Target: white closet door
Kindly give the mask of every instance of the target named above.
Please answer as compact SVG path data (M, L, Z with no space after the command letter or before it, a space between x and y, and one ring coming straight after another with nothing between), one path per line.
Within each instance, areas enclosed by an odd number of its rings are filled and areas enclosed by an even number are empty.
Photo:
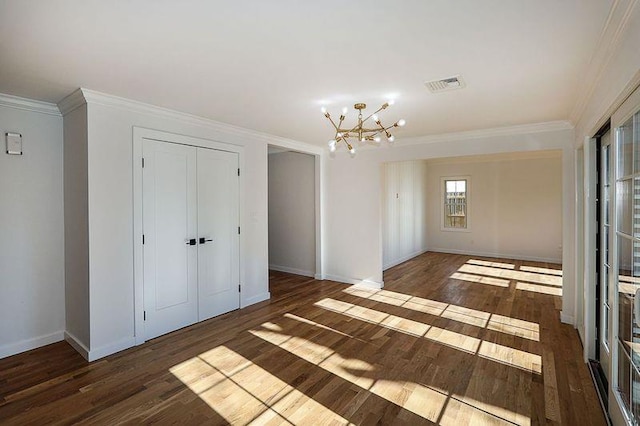
M196 161L196 149L193 147L149 140L144 140L143 145L144 166L143 171L143 229L145 241L143 250L144 276L145 338L150 339L194 323L198 320L197 301L198 297L197 280L197 245L189 245L189 239L197 238Z
M198 148L197 162L198 176L198 229L199 233L198 264L199 320L204 320L239 308L239 205L238 154L229 152Z

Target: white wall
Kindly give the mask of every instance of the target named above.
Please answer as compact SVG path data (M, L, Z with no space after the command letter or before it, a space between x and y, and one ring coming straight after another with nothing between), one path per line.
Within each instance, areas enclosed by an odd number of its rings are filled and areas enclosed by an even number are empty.
M429 250L456 253L474 254L479 256L500 257L562 263L562 166L561 151L544 151L540 152L455 158L427 161L428 234ZM468 231L443 231L441 224L442 216L441 177L470 176Z
M294 152L281 152L268 155L268 218L269 252L269 268L286 272L313 277L315 273L316 263L315 218L315 159L312 155Z
M417 138L412 140L399 141L391 148L363 149L353 158L343 151L337 152L335 156L327 160L325 219L326 223L325 278L347 282L360 282L374 286L383 286L382 225L382 184L381 165L385 162L525 151L562 149L563 222L573 221L574 174L573 169L574 153L572 145L573 131L566 123L551 123L542 125L523 126L489 131L468 132L438 137ZM563 227L563 266L565 286L573 286L573 234ZM563 298L563 310L573 312L573 299Z
M83 105L65 116L64 121L64 221L65 243L64 251L65 265L66 332L70 337L70 342L78 344L78 348L84 355L90 346L89 315L89 264L88 221L87 128L87 107Z
M45 112L36 112L40 107L34 102L0 95L3 99L0 108L0 133L2 137L2 147L0 154L0 358L61 340L65 324L63 234L63 138L62 119L54 105L44 105ZM22 133L23 155L6 155L4 132ZM8 106L15 102L16 106Z
M406 161L382 164L382 226L383 248L383 266L385 270L427 251L427 167L425 161Z

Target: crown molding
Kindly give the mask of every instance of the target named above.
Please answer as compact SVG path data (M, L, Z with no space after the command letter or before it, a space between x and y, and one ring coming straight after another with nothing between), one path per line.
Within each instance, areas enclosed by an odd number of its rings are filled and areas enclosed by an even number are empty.
M306 143L236 126L206 118L144 103L83 88L79 88L61 101L58 105L64 116L84 104L93 104L117 108L144 114L159 115L170 119L174 119L194 125L210 128L218 131L259 140L281 147L297 151L321 155L324 150L320 147Z
M438 158L431 158L424 160L429 164L456 164L479 163L484 163L502 161L514 161L540 159L562 159L562 150L558 149L548 149L550 150L534 151L523 151L505 152L486 154L476 154L468 156L462 156Z
M522 135L549 132L573 130L574 126L568 121L563 120L519 125L448 133L415 137L398 140L394 145L389 144L369 145L357 147L357 151L367 151L375 149L397 149L407 147L444 142L450 142L506 136ZM329 148L324 148L327 153ZM337 155L333 152L332 156Z
M459 141L473 139L478 139L496 137L559 131L572 130L574 127L569 121L552 121L546 122L518 125L458 132L410 138L402 140L401 146L410 146L442 142Z
M82 105L86 104L87 102L83 93L83 89L77 89L69 95L64 98L58 102L58 107L63 116L64 116L76 109Z
M56 116L62 116L56 104L40 101L24 98L6 94L0 94L0 106L3 106L16 109L39 113Z
M627 25L638 0L614 0L604 27L601 33L595 50L588 64L585 77L578 91L578 97L570 114L570 121L575 124L580 120L601 78L604 71L610 62L626 29Z

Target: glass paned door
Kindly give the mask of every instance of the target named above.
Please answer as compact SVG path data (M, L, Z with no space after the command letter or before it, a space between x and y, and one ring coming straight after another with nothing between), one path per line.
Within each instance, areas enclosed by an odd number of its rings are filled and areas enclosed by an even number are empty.
M615 213L611 219L614 221L615 237L613 268L615 275L613 286L615 296L608 300L612 304L616 353L612 370L615 376L614 387L619 407L628 421L634 424L640 424L640 319L636 313L640 311L640 114L640 91L636 91L621 107L614 115L612 123L614 128L616 160L615 205Z

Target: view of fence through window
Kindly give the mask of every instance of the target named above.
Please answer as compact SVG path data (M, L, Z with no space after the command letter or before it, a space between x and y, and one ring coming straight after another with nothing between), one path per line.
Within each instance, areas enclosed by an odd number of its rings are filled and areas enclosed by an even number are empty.
M454 228L467 229L467 179L464 180L445 180L444 183L445 187L444 196L444 228Z

